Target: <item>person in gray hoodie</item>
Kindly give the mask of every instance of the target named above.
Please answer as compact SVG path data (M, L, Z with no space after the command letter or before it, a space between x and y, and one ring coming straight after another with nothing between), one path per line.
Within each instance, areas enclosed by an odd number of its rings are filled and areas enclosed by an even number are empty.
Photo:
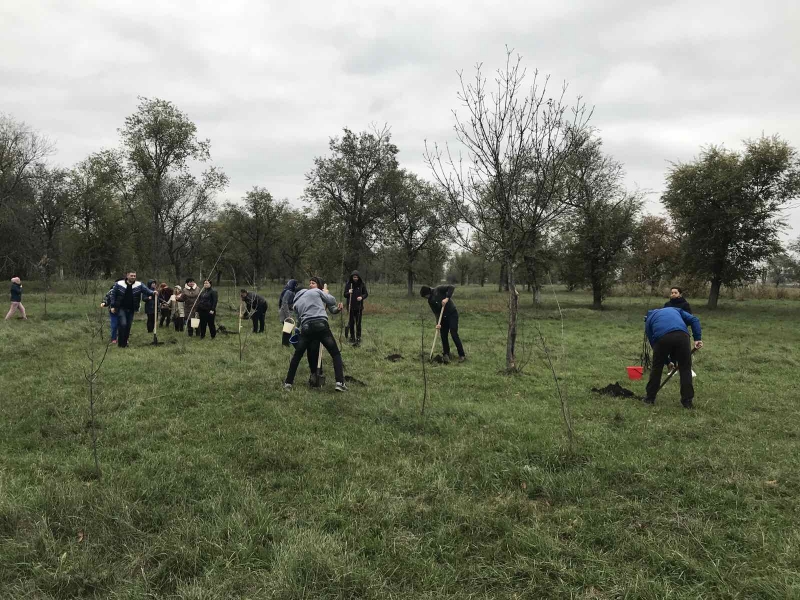
M341 311L343 307L342 303L336 303L336 299L322 289L324 285L321 279L317 277L312 277L309 282L309 288L296 293L294 300L294 310L298 318L300 329L300 338L295 348L284 384L284 389L288 391L292 388L299 364L307 350L315 341L322 344L332 357L336 382L335 390L339 392L348 391L344 381L343 366L341 354L329 326L326 309L335 314Z

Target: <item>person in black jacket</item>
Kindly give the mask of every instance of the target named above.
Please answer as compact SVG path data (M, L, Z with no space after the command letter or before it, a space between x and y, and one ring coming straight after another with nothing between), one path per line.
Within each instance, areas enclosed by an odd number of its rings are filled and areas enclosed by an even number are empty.
M682 295L682 289L676 286L670 288L670 300L664 304L664 308L671 307L680 309L691 314L693 314L688 302Z
M450 363L450 347L448 337L448 332L455 343L459 358L459 362L463 362L467 359L458 332L458 325L459 315L452 298L455 288L451 285L437 287L433 289L427 286L421 286L420 295L427 300L432 311L437 319L442 315L441 324L437 324L437 329L440 329L443 349L443 362Z
M216 336L215 315L218 299L217 291L212 288L212 284L210 280L206 279L203 283L203 289L198 296L196 310L199 316L200 322L200 338L204 339L207 328L213 340Z
M157 310L158 298L158 294L156 293L148 297L145 301L145 313L147 321L147 333L153 333L155 326L155 322ZM147 288L154 291L156 290L156 281L152 279L147 281Z
M256 292L248 293L246 289L240 289L240 297L245 306L245 316L249 316L253 323L253 333L263 333L265 326L265 315L267 311L267 301L261 296L254 293Z
M345 301L345 306L348 308L349 318L348 324L345 330L345 336L347 337L349 331L349 340L351 344L360 345L361 341L362 327L362 319L364 304L364 300L369 296L366 284L357 270L352 272L349 280L345 285L343 294Z
M23 320L27 320L26 312L24 307L21 302L22 298L22 287L21 280L18 276L11 279L11 290L10 288L11 306L4 320L9 320L18 309L21 312Z

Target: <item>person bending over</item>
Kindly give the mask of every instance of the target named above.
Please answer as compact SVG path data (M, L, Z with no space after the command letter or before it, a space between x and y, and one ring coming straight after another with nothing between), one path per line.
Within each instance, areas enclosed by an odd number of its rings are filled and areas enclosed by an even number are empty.
M312 277L309 282L309 288L296 293L294 300L294 309L300 325L300 338L295 348L284 384L284 389L288 391L292 389L297 369L303 356L311 345L316 341L320 342L332 357L336 382L335 390L339 392L348 391L344 381L343 364L340 352L329 326L326 308L333 313L341 312L343 306L340 302L337 306L336 300L333 296L323 290L323 281L317 277Z
M459 362L464 362L466 357L458 331L459 314L452 299L454 289L453 285L437 286L434 290L427 286L421 286L420 295L427 300L429 305L437 320L443 311L441 323L436 325L441 332L443 353L442 357L444 363L450 363L450 346L448 336L449 332L457 349Z
M676 308L662 308L648 311L645 321L645 333L653 349L653 364L646 390L645 403L654 404L656 399L666 358L670 356L677 362L680 379L681 404L688 409L693 408L694 390L692 380L692 372L691 343L689 335L689 325L691 328L696 350L703 347L701 327L699 319L687 312Z
M252 321L253 333L263 333L265 326L265 316L268 307L267 302L262 296L255 294L255 292L248 293L246 289L240 289L240 297L245 306L245 316L249 316Z

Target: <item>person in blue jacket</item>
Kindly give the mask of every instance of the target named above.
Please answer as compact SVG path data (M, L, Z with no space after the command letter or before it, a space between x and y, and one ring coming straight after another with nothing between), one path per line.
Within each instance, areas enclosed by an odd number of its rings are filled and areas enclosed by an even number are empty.
M118 317L116 313L112 311L113 305L113 296L112 296L116 282L114 282L106 294L103 301L100 305L101 307L108 308L109 312L111 341L112 344L117 344Z
M136 280L136 271L129 271L125 278L115 283L111 293L112 305L111 312L118 316L118 348L127 348L134 315L140 308L142 294L149 298L157 293Z
M653 366L646 389L645 403L654 404L660 386L663 369L668 357L677 362L680 378L681 405L688 409L693 408L694 389L692 382L692 372L691 343L689 335L689 327L691 327L695 350L703 347L701 327L699 319L686 311L677 308L669 307L648 311L645 321L645 333L653 349Z

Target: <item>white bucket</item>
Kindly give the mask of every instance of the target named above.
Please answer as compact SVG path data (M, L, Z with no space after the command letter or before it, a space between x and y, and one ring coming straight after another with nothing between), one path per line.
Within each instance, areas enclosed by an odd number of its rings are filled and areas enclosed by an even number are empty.
M200 324L200 320L199 317L194 317L190 319L190 325L192 329L194 329L199 328Z
M287 318L284 322L282 330L283 333L287 333L289 334L293 333L295 326L295 322L293 318Z

